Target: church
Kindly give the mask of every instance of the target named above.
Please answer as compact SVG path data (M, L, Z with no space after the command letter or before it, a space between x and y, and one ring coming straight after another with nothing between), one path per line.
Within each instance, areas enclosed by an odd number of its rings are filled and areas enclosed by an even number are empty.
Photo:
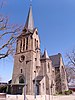
M20 36L17 37L16 50L15 56L14 59L14 65L12 77L11 88L11 93L14 94L24 94L24 86L25 88L26 95L35 95L33 94L40 95L47 95L60 93L64 93L64 91L68 90L68 86L67 81L65 67L63 62L62 55L59 53L55 55L49 56L46 49L45 49L43 54L41 53L40 42L39 36L37 28L34 27L34 23L32 9L32 5L30 5L28 14L25 25Z

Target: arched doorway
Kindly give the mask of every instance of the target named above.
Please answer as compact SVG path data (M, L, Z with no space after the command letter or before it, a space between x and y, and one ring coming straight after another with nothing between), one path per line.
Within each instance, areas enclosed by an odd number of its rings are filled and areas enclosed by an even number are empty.
M21 76L19 78L19 83L23 84L24 82L24 78L25 77Z
M18 94L22 94L23 92L24 82L25 84L24 76L23 75L19 77L19 85L18 90Z

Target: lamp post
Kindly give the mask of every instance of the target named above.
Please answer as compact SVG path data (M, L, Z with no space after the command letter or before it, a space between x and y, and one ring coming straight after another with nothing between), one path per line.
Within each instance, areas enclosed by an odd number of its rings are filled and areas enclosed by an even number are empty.
M36 100L36 71L34 71L35 75L35 80L34 87L35 85L34 90L34 97Z

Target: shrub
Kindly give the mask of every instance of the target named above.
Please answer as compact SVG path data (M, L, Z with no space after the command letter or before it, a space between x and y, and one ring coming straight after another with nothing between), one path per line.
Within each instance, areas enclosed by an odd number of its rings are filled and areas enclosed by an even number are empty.
M7 86L0 86L0 93L6 93L6 90Z
M64 91L65 96L66 95L68 95L72 94L72 90L66 90L68 91Z

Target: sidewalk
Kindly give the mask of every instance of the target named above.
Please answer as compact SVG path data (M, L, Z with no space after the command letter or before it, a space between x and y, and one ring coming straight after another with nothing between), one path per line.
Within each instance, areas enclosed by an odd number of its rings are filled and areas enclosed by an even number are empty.
M40 96L42 95L40 95L36 97L36 100L70 100L75 100L75 94L71 95L64 95L60 96L62 95L56 96L49 95L51 96L47 95ZM22 95L7 95L6 99L2 98L0 98L0 100L24 100L24 96ZM27 95L26 98L26 100L35 100L34 98L35 97L31 95Z
M66 95L60 96L62 95L56 96L49 95L51 96L48 95L46 95L40 96L42 95L37 96L36 99L37 100L75 100L75 94L71 95ZM22 95L7 95L7 96L6 100L24 100L24 96ZM27 95L26 98L26 100L36 100L34 98L35 97L31 95ZM0 100L1 100L1 99L0 98ZM2 98L2 100L3 100L3 99Z

